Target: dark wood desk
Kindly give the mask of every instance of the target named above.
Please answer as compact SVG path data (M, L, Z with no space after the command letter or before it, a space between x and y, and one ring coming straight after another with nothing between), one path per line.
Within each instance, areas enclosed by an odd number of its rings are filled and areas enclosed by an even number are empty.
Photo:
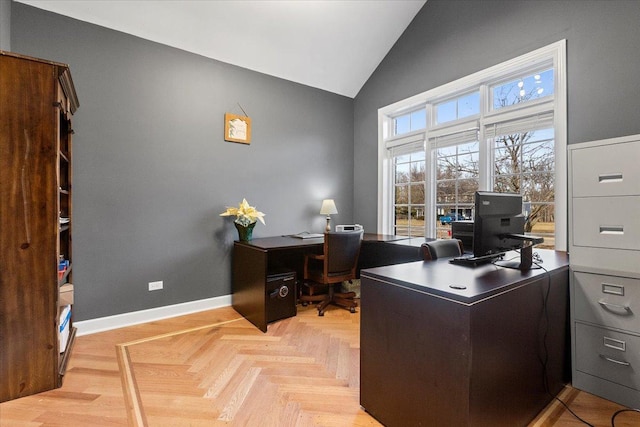
M386 426L526 426L553 398L545 391L545 370L540 360L546 360L546 374L548 391L555 396L569 379L567 315L569 270L567 253L536 249L543 259L542 266L550 272L535 270L524 272L487 265L474 268L451 264L446 260L410 263L363 270L361 276L361 406ZM452 289L451 285L463 286L467 289Z
M267 308L268 300L266 280L270 273L285 270L292 270L297 273L298 281L302 278L304 253L321 253L323 249L323 238L300 239L289 236L277 236L254 239L248 242L235 241L233 250L232 287L232 307L265 333L267 329ZM424 239L364 233L358 269L414 261L421 259L419 248Z

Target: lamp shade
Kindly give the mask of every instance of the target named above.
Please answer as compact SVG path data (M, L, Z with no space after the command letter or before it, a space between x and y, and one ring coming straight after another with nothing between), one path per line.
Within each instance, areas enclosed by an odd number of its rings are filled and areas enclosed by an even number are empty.
M333 214L337 214L338 212L335 203L333 199L324 199L322 203L320 214L328 215Z

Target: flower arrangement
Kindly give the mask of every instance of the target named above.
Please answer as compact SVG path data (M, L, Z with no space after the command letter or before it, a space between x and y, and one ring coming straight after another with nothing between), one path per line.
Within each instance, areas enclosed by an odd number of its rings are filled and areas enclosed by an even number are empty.
M264 218L265 214L259 211L254 207L250 206L246 199L243 198L243 201L239 204L238 208L232 207L227 207L226 211L220 214L220 216L236 216L234 223L244 227L247 227L259 220L264 224L265 224Z

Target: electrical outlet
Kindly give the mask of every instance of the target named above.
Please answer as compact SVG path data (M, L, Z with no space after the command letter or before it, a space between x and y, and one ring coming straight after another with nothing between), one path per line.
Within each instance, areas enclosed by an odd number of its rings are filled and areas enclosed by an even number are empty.
M148 290L150 291L159 290L163 289L163 281L157 281L153 282L149 282L148 286Z

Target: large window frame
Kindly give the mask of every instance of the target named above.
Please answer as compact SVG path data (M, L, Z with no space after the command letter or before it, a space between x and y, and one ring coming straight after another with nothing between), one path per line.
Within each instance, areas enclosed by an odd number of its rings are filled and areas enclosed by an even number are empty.
M425 225L424 236L436 238L435 169L431 142L440 136L477 131L479 144L479 190L492 190L491 165L491 150L487 141L490 128L512 121L523 120L551 122L554 132L554 151L555 157L554 182L555 250L567 250L567 153L566 39L552 44L465 77L382 108L378 109L378 218L377 231L381 234L394 234L394 188L393 165L394 153L406 153L415 150L425 150L426 166L425 193ZM554 72L554 90L552 95L498 109L492 109L491 87L527 73L541 70L546 67L552 68ZM449 123L437 124L434 117L436 105L475 91L480 90L480 114L466 117ZM427 125L425 129L415 130L399 135L394 134L394 118L425 108Z

